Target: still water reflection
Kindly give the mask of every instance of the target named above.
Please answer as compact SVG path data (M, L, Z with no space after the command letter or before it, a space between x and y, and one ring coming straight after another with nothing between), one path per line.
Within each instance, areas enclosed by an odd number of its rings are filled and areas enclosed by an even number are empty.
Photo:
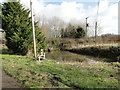
M97 61L103 61L106 59L97 58L84 55L72 53L67 51L54 51L50 52L47 52L46 55L47 60L48 59L55 60L60 62L67 61L67 62L72 61L83 62L84 61L88 62L92 61L96 62L95 61L99 62Z

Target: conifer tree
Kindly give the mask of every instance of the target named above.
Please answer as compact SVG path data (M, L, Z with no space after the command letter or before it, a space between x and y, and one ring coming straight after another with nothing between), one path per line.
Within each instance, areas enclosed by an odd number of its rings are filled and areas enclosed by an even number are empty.
M6 46L15 53L24 55L27 54L28 50L33 50L33 43L32 28L31 17L29 17L29 15L30 11L27 9L23 8L23 6L18 2L7 2L3 4L2 11L2 28L5 30L6 34ZM38 27L36 22L35 22L36 38L37 51L39 52L41 48L45 49L46 44L45 42L45 38L43 34L41 33L39 28Z
M76 30L76 38L81 38L85 37L85 32L83 28L79 26L78 27Z

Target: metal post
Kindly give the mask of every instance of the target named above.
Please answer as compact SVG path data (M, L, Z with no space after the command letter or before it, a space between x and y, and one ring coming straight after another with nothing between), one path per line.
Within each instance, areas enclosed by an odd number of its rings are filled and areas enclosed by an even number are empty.
M34 49L34 56L36 59L36 46L35 37L35 33L34 22L33 11L32 4L32 0L30 0L31 11L32 23L33 36Z

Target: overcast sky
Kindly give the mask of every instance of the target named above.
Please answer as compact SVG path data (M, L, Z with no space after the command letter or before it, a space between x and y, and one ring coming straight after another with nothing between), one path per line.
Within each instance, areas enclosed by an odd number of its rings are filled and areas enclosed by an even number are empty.
M34 13L38 18L40 15L44 15L48 18L52 18L50 17L55 16L59 17L65 21L68 22L71 20L78 20L85 21L85 18L88 17L88 24L89 22L90 26L93 26L94 21L95 21L98 5L98 0L32 0L33 2ZM102 32L101 34L111 33L114 34L118 34L118 0L100 0L99 9L98 18L100 25L102 28ZM23 5L27 8L31 7L30 6L30 0L20 0Z

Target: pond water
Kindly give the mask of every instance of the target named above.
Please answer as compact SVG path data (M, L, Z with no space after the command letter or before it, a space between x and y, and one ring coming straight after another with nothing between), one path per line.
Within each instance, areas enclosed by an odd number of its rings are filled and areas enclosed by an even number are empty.
M101 62L106 60L107 59L103 59L89 56L85 55L78 54L72 53L68 51L50 51L52 52L47 52L46 54L46 58L51 60L55 60L59 62L72 62L70 61L74 62L72 61L83 62Z

